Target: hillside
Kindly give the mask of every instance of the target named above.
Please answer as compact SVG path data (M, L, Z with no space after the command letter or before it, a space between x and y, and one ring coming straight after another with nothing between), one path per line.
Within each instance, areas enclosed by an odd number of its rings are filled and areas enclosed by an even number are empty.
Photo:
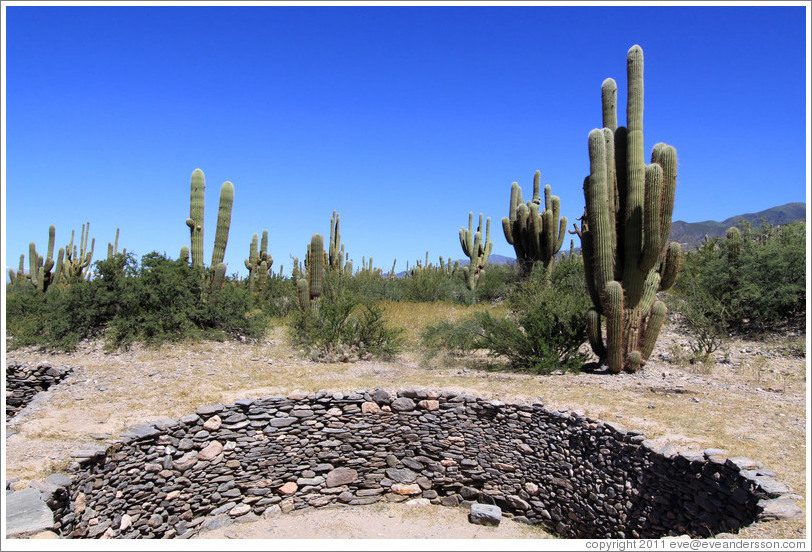
M706 235L710 237L723 237L728 228L735 225L743 219L753 223L758 224L762 219L774 226L781 225L800 220L805 220L806 214L806 203L789 203L758 212L733 216L720 222L711 220L692 223L681 221L673 221L671 231L671 240L681 243L685 247L696 247L703 240Z

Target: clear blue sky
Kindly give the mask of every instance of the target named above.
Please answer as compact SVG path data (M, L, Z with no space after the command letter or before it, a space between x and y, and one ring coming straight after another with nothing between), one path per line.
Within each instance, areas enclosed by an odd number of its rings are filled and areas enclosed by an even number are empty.
M660 140L675 146L680 160L674 220L717 220L790 202L807 202L808 2L787 7L703 6L417 6L315 7L23 6L5 5L4 266L15 268L32 239L44 255L50 223L56 225L57 249L89 220L99 260L120 227L120 245L140 256L154 250L175 257L188 240L189 180L195 167L206 174L205 258L208 265L214 240L219 189L226 179L236 186L226 259L229 273L243 274L252 234L269 230L274 267L290 272L291 255L302 258L312 233L328 234L332 210L340 212L342 239L357 268L364 254L387 272L396 258L398 271L426 255L462 258L457 232L472 211L492 218L493 253L514 256L501 231L501 218L507 215L511 182L518 181L529 197L535 169L558 196L570 224L583 213L583 178L588 173L587 135L601 124L600 85L609 76L619 83L619 124L625 124L626 52L639 43L645 54L645 142L647 153Z

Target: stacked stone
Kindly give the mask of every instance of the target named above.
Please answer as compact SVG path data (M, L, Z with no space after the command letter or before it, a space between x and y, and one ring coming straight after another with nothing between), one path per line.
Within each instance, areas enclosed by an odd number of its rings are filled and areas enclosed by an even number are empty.
M48 364L23 364L9 363L6 367L6 420L10 419L31 402L37 393L44 391L63 380L73 369L68 367L54 367Z
M189 537L218 520L238 523L297 509L338 504L352 505L420 498L446 506L496 505L519 521L541 524L567 538L645 538L684 534L703 536L734 530L755 520L770 498L788 493L748 459L727 459L711 451L701 457L654 450L640 433L564 411L551 411L540 405L514 405L448 392L405 390L394 396L379 389L349 393L322 392L237 401L234 405L208 405L176 421L134 427L106 451L85 451L75 457L69 507L57 522L63 537L157 538Z

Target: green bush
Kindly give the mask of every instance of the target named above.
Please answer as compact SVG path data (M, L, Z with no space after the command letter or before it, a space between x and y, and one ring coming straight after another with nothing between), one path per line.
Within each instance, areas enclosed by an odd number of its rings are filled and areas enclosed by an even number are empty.
M324 280L324 292L311 309L294 311L290 319L290 330L294 343L307 348L314 359L343 360L373 356L390 357L397 353L402 345L401 330L387 327L383 319L383 310L374 301L362 298L348 289L351 277L329 272Z
M144 255L139 268L132 253L95 262L95 278L66 286L53 286L47 293L34 294L27 290L18 290L8 294L7 327L13 347L32 345L59 350L72 350L83 339L104 336L108 348L126 348L136 341L151 345L188 338L261 337L267 327L267 317L250 291L227 279L220 290L210 291L202 270L192 268L187 262L169 259L157 253Z
M774 329L793 320L805 313L806 293L805 222L799 221L776 228L764 222L758 228L746 222L740 223L741 239L738 243L728 239L708 241L695 251L686 252L682 269L672 292L677 297L689 297L699 289L716 303L724 304L727 329L733 331L748 329Z
M590 305L583 278L583 264L580 257L562 258L555 264L550 279L542 267L534 270L530 277L516 286L506 300L512 314L504 318L498 318L485 311L456 323L444 322L427 327L421 335L429 357L440 348L463 353L475 349L486 350L490 356L506 358L514 369L546 374L558 371L577 371L583 363L583 357L578 351L586 338L586 312Z

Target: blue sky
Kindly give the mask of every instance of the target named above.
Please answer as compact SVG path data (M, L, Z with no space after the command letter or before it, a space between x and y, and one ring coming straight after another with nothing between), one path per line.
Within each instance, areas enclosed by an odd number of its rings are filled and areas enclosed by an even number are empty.
M274 266L290 273L291 255L302 258L312 233L328 234L332 210L340 212L343 243L358 267L364 255L386 271L396 258L399 271L425 256L463 258L457 235L471 211L492 217L493 254L514 255L499 222L507 214L511 182L518 181L529 197L535 169L561 198L562 212L571 222L583 213L583 178L588 173L587 135L601 124L600 89L603 79L613 77L619 85L619 123L625 123L626 52L639 43L645 52L645 150L662 141L677 147L679 168L674 220L717 220L786 203L808 201L808 2L789 6L501 6L278 6L18 6L5 4L4 266L15 268L32 239L44 255L50 223L56 226L57 249L88 220L99 260L120 227L120 245L140 256L154 250L175 257L188 240L189 180L195 167L206 174L205 259L208 264L214 240L219 189L226 179L236 186L226 260L229 272L243 274L252 234L268 229Z

